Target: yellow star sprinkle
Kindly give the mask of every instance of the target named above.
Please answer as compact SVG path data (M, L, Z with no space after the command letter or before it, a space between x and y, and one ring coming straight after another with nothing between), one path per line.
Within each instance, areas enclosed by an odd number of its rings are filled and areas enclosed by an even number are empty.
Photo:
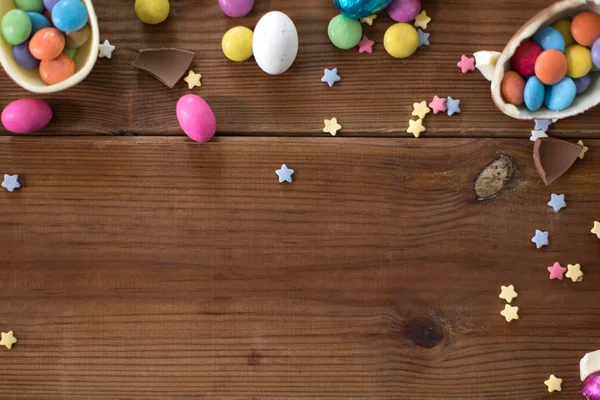
M548 388L548 392L560 391L562 390L561 386L563 380L559 378L555 377L555 375L551 374L548 380L544 381L544 383Z
M427 29L428 24L431 20L431 18L427 16L427 15L425 10L422 11L416 16L414 24L415 27L419 27L423 29L423 30Z
M577 144L583 147L581 151L581 152L578 157L581 159L583 159L585 154L589 149L589 148L585 146L582 140L580 140Z
M591 233L595 234L600 240L600 222L596 221L594 221L594 226L592 230L591 229Z
M1 335L0 346L5 346L8 350L12 349L13 344L17 343L17 339L14 336L13 331L9 331L8 333L2 332L1 331Z
M423 132L427 129L422 125L422 119L419 119L415 121L413 120L409 120L409 127L407 130L408 133L412 133L416 139L417 138L418 138L422 132Z
M518 297L518 295L515 291L514 289L514 285L509 285L511 286L501 286L501 293L498 297L505 300L510 304L514 298Z
M201 87L201 74L197 74L190 70L188 76L184 78L184 81L188 83L188 85L189 89L193 89L195 87Z
M374 21L377 17L378 16L375 14L359 19L361 23L365 23L371 26L373 25Z
M583 272L581 271L581 267L579 263L574 265L570 264L567 265L568 270L566 274L567 278L569 278L574 282L578 282L583 280Z
M420 120L421 119L424 119L427 114L431 112L430 108L428 108L427 103L426 101L422 101L421 103L414 103L413 105L413 109L414 107L412 114L414 116L418 116Z
M323 132L325 132L329 133L333 136L336 136L337 132L343 127L337 122L337 118L333 118L330 120L325 119L324 122L325 126L323 130Z
M519 318L518 313L519 307L515 306L511 306L508 304L506 304L504 310L501 311L500 314L505 317L506 321L509 322L516 319L517 321Z

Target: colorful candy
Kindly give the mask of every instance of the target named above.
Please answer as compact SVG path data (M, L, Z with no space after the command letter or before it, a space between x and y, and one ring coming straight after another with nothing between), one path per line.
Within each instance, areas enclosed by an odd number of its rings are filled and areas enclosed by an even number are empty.
M86 24L83 28L77 31L65 33L66 46L72 48L78 48L84 45L89 39L91 35L91 29L89 24Z
M25 11L14 9L5 14L0 23L0 31L5 41L12 45L18 45L26 41L30 36L32 29L32 23Z
M206 101L197 95L189 94L181 97L176 106L176 113L178 121L183 131L193 140L199 142L208 142L214 135L216 131L217 125L215 116L212 110Z
M511 59L511 68L525 78L535 75L535 64L538 57L543 51L543 50L539 44L532 42L523 42L516 50Z
M525 85L524 94L524 103L527 108L531 111L536 111L540 109L543 104L545 96L545 87L543 83L537 78L534 76L528 79Z
M21 134L27 134L37 132L46 126L52 120L52 110L48 104L43 100L31 98L23 98L15 101L7 105L4 109L1 115L1 121L4 127L11 132Z
M551 27L546 26L539 29L536 33L532 38L532 41L538 44L545 50L553 49L561 51L561 52L565 50L565 42L564 38L561 33L557 30Z
M222 40L222 50L225 56L229 59L236 62L242 62L247 60L253 56L253 32L249 28L241 26L237 26L226 32Z
M51 85L59 83L73 76L75 72L75 65L73 60L66 54L60 54L58 57L52 60L42 60L39 67L40 75L43 81L48 84Z
M86 6L79 0L60 0L54 7L52 11L52 22L57 29L63 32L71 32L81 30L88 22L89 18Z
M44 5L47 11L51 12L55 6L60 0L43 0Z
M356 46L361 40L363 32L361 23L358 20L352 19L340 13L331 20L328 26L328 35L331 42L337 47L341 49L350 49Z
M578 95L585 92L591 85L591 76L592 75L588 74L580 78L574 79L573 80L576 86L576 94Z
M33 34L41 29L46 28L51 26L51 25L48 19L43 15L37 12L27 12L27 14L32 24L32 31L31 33Z
M572 104L576 96L577 89L575 84L571 78L566 77L556 84L548 87L546 89L544 104L549 110L555 111L559 111L563 110Z
M596 68L600 68L600 38L598 38L594 43L591 50L591 55L593 63L595 67ZM592 67L592 70L594 70L594 67Z
M561 81L566 75L568 66L566 57L563 53L557 50L552 49L550 50L546 50L540 54L535 63L535 75L544 85L553 85Z
M39 13L43 11L44 7L43 2L42 0L14 0L15 6L19 9L28 12L30 11Z
M170 11L170 5L169 0L136 0L134 8L136 14L141 21L147 24L153 25L160 24L168 18Z
M52 60L58 57L63 52L65 45L65 36L55 28L44 28L35 33L32 37L29 43L29 49L31 53L36 59L44 61Z
M588 74L592 67L592 63L591 52L589 48L576 44L567 47L565 54L568 66L567 75L572 78L580 78Z
M397 22L409 22L414 20L419 13L421 9L421 0L392 0L392 3L387 7L387 12L390 17Z
M585 11L577 15L572 21L571 30L572 35L576 42L584 46L592 46L595 40L600 37L600 17L599 15L589 11Z
M31 53L29 49L29 43L28 41L19 45L13 46L11 50L13 57L17 63L22 67L26 69L30 70L39 69L40 61L34 57Z
M504 76L501 83L501 92L506 102L517 106L524 104L524 95L525 81L519 74L514 71L507 71Z
M254 0L219 0L219 5L221 9L226 15L230 17L235 18L243 17L250 13L254 5Z
M565 43L565 47L575 43L575 41L571 33L571 21L569 20L561 20L556 22L552 25L552 29L553 28L560 32L560 33L563 37Z
M406 58L412 55L418 47L419 41L419 37L415 27L407 23L397 23L388 28L384 36L384 46L386 50L392 57L399 58Z

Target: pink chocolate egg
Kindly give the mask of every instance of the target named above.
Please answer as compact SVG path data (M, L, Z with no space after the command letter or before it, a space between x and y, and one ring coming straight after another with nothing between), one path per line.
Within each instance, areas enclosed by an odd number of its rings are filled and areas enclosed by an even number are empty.
M32 98L23 98L15 101L6 106L3 111L1 117L2 125L9 131L14 133L23 134L34 133L44 128L51 121L53 113L49 105L43 100Z
M176 109L177 118L180 125L184 132L193 140L199 142L208 142L214 135L216 131L216 119L212 110L206 101L197 95L189 94L181 97L177 104Z

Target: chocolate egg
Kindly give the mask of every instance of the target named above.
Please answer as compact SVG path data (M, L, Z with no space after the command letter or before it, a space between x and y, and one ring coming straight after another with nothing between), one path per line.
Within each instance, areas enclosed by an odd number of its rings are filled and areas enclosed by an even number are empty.
M370 15L378 13L391 4L392 0L334 0L334 3L341 12L347 16L354 19L358 19L366 17Z

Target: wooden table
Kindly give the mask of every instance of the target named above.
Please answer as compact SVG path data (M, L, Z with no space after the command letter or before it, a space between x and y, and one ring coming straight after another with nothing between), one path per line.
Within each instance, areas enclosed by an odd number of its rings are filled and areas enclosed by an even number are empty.
M550 188L542 184L531 161L530 123L510 120L493 107L488 84L478 72L464 75L455 66L461 55L484 49L500 51L515 30L549 1L426 1L423 6L431 16L431 45L407 60L392 60L380 44L391 21L384 12L365 32L377 42L373 55L337 50L327 41L326 26L336 12L331 0L259 0L251 16L235 21L223 16L216 1L173 0L170 19L160 27L144 26L135 17L131 1L95 0L103 37L118 47L112 60L101 59L85 83L67 92L46 97L56 116L44 132L30 137L0 136L0 173L19 173L23 188L13 193L0 192L0 331L14 330L20 342L10 351L0 351L0 398L13 400L238 399L248 400L549 399L544 382L551 373L564 379L563 392L550 395L555 399L579 399L578 359L599 347L600 320L600 241L588 232L600 215L600 107L551 127L552 136L584 141L590 152ZM167 46L197 51L192 69L203 74L202 88L194 90L211 104L219 124L218 138L207 144L196 144L181 134L174 112L176 100L189 91L182 81L173 91L130 66L139 48ZM283 10L297 23L301 51L292 69L280 77L267 76L251 61L239 65L224 60L219 42L226 29L238 24L252 26L268 10ZM462 99L462 114L427 116L427 130L418 141L405 132L414 102L431 99L434 94ZM517 163L514 177L496 198L478 201L473 181L485 166L503 155ZM500 285L515 284L521 319L507 324L499 314L505 303L498 297ZM555 262L582 264L585 281L550 281L545 267ZM1 72L0 107L26 94ZM343 81L331 89L319 81L324 68L338 67ZM336 116L344 128L335 139L322 132L322 120ZM279 185L274 171L284 163L296 170L294 183ZM538 251L530 241L535 229L550 230L550 246ZM556 214L547 204L551 193L565 193L569 207Z

